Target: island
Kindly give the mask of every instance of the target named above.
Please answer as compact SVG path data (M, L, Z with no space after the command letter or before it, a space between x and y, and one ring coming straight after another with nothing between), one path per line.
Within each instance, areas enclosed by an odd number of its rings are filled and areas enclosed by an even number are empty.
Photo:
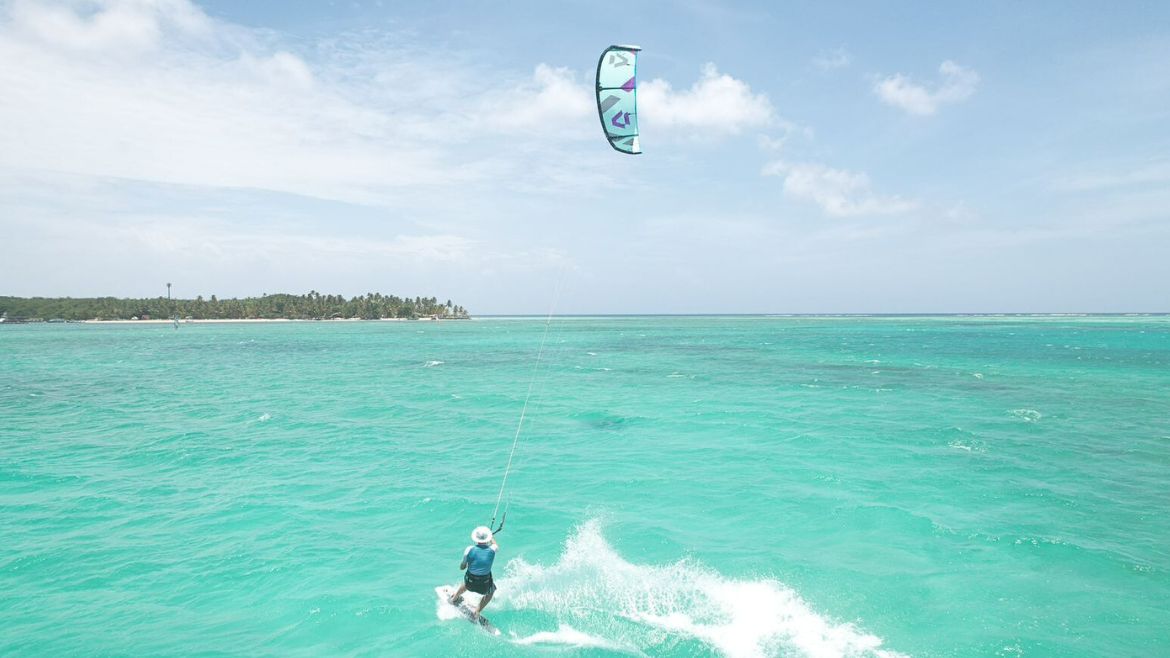
M298 320L470 319L467 309L448 300L441 304L436 297L401 297L373 292L348 298L342 295L323 294L314 290L304 294L264 294L254 297L220 299L215 294L206 299L200 295L193 299L96 297L92 298L61 298L0 296L0 323L46 322L187 320L196 321Z

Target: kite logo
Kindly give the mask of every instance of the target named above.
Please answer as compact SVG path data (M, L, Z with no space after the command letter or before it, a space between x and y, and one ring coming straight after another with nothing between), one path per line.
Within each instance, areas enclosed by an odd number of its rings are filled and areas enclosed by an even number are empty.
M626 66L631 66L625 53L619 52L611 52L609 63L615 67Z
M618 128L624 128L630 126L630 112L617 112L610 121L612 125Z

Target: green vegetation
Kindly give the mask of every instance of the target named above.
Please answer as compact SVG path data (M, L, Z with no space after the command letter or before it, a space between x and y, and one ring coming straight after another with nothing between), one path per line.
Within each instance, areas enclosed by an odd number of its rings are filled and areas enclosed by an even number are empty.
M167 319L173 317L212 320L221 319L363 319L436 317L443 318L468 318L467 311L449 300L442 304L435 298L408 298L372 293L347 299L340 295L323 295L315 291L303 295L277 294L239 299L219 299L214 295L205 300L202 296L191 299L168 299L164 297L140 299L96 298L38 298L0 297L0 316L5 316L10 320L91 320Z

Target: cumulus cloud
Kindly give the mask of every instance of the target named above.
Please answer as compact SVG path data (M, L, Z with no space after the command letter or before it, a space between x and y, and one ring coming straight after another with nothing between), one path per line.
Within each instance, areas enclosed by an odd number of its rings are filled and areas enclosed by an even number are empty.
M980 80L979 76L974 70L963 67L953 61L947 60L940 65L939 72L942 80L931 88L925 85L916 83L903 74L897 74L878 80L874 86L874 91L884 103L897 107L911 114L923 116L934 114L941 105L960 102L973 95Z
M704 135L736 135L745 129L766 126L775 119L775 111L766 95L754 93L748 83L720 72L712 62L703 67L700 79L686 91L675 91L669 82L657 78L639 84L638 97L641 124L645 130L693 129Z
M592 126L590 121L597 110L589 86L566 67L555 67L542 63L537 66L531 79L507 87L502 91L485 98L478 112L486 126L511 131L547 133L558 132L570 137L583 137L581 127ZM589 136L596 137L596 131L589 130Z
M706 136L735 135L746 129L770 125L776 121L775 112L766 95L754 93L746 82L719 72L714 64L708 63L701 70L700 78L688 90L676 91L670 82L658 78L639 82L638 97L641 128L661 133L697 130ZM476 113L482 126L493 129L543 134L554 132L569 138L595 138L596 109L591 80L578 76L571 69L540 64L536 68L533 76L484 97ZM781 121L781 128L786 131L792 126Z
M914 202L897 196L880 196L874 193L868 175L864 173L831 168L821 164L775 161L765 166L761 174L767 176L783 177L783 190L785 195L793 199L814 202L828 215L841 217L850 216L899 214L913 209L918 205Z

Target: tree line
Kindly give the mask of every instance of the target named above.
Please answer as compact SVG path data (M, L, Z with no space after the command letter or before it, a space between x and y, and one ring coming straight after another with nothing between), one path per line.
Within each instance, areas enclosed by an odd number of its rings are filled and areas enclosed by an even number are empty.
M402 297L372 293L349 298L310 291L304 295L282 294L265 294L259 297L221 299L214 295L209 298L180 299L156 298L129 299L109 297L89 298L25 298L0 296L0 316L12 321L23 320L112 320L186 318L205 320L226 319L372 319L392 318L415 319L420 317L469 318L466 309L447 300L441 304L436 297Z

